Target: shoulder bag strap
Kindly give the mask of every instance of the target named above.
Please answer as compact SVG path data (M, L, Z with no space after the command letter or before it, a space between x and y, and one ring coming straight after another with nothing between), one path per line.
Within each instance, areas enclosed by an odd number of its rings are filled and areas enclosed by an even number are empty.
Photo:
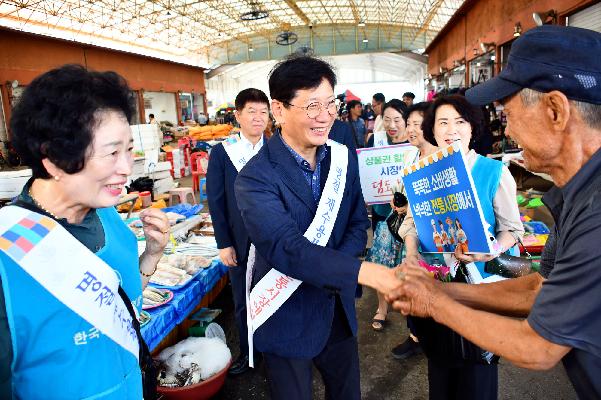
M139 344L139 362L142 376L143 394L143 400L155 400L157 397L157 375L149 349L141 334L139 322L131 301L121 286L120 284L118 291L132 318L132 325L135 329Z

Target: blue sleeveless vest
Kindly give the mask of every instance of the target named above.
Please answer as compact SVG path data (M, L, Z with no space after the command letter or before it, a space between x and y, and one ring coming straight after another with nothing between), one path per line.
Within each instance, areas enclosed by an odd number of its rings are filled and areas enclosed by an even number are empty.
M484 217L486 221L490 226L489 230L492 235L496 237L496 220L493 206L493 202L499 185L502 171L502 162L479 155L471 171L471 173L478 196ZM484 262L475 263L483 278L491 277L491 274L484 272Z
M21 399L103 399L142 400L142 385L141 374L137 359L61 303L0 250L0 269L13 348L12 379L14 397ZM96 209L105 233L105 246L95 254L113 267L120 277L122 287L139 311L141 307L142 289L138 266L137 242L133 234L121 220L114 208Z

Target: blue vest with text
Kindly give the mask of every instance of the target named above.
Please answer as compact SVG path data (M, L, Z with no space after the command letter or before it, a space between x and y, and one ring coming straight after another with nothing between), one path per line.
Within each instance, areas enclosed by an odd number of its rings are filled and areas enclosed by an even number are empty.
M503 164L499 161L479 155L471 171L474 184L480 203L485 220L490 226L489 230L492 235L496 237L496 219L493 206L493 202L500 182ZM483 278L491 277L491 274L484 272L484 262L477 262L476 265Z
M0 269L13 348L12 379L14 397L20 399L101 399L142 400L142 385L141 374L137 359L61 303L17 265L7 255L0 251ZM116 271L120 278L121 285L136 308L141 310L142 288L138 265L137 243L134 235L121 220L114 208L96 209L105 233L105 246L95 254Z

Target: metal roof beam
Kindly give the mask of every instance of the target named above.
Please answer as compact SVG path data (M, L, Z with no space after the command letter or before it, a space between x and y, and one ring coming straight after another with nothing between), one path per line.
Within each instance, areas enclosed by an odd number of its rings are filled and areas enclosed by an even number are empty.
M412 42L421 34L425 32L429 29L429 26L435 16L437 15L440 8L444 0L436 0L432 7L429 11L421 27L412 38Z
M306 15L298 6L294 0L284 0L285 2L303 22L307 25L311 25L311 21L310 20Z

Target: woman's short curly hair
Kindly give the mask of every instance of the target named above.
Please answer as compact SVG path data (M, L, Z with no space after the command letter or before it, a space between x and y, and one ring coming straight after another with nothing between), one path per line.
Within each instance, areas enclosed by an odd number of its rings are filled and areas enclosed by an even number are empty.
M471 125L472 131L472 136L470 141L469 148L471 149L474 143L482 136L484 129L484 121L482 111L477 107L470 104L464 96L458 95L438 96L424 115L424 119L422 123L422 127L424 138L434 146L438 146L434 136L434 129L436 113L437 109L444 105L450 105Z
M12 143L24 163L31 167L33 178L51 178L42 163L43 158L47 158L68 174L77 173L84 168L89 148L92 144L94 130L100 121L102 111L114 110L122 113L129 122L135 109L134 97L124 78L114 72L90 72L80 65L66 65L47 72L33 80L26 89L13 111L10 122Z

